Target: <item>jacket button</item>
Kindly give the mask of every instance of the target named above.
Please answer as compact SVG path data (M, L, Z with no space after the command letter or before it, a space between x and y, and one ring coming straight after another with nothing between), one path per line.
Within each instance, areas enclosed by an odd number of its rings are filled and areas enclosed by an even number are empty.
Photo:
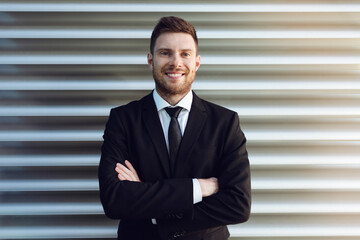
M181 233L177 232L173 234L175 235L172 237L177 238L181 236Z
M174 233L170 233L168 236L168 240L172 240L176 238L177 236L176 235L178 234Z
M175 215L177 219L182 219L183 217L183 213L179 213Z

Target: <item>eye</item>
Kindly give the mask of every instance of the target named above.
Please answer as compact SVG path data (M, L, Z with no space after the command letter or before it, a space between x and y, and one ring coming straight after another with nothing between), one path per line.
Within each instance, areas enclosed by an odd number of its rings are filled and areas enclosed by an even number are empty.
M190 57L191 55L191 54L186 52L182 54L184 55L182 56L186 57Z
M166 51L161 51L160 54L162 56L168 56L170 54Z

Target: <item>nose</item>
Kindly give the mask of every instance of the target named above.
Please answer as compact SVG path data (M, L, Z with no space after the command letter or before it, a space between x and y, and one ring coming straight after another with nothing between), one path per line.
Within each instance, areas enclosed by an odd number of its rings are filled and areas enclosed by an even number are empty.
M180 55L176 53L177 54L173 54L171 58L170 63L171 67L177 68L182 66L182 60Z

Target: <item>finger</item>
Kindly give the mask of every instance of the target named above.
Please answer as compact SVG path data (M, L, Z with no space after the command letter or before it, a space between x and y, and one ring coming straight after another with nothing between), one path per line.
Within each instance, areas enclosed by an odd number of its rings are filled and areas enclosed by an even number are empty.
M130 179L128 180L137 181L136 177L133 175L135 174L123 165L122 164L118 164L117 167L125 173L126 173L127 177L128 175Z
M128 168L123 165L124 164L117 163L116 167L124 172L127 172L125 173L130 174L131 172Z
M132 165L127 159L125 162L126 165L129 169L134 175L135 178L137 179L134 179L140 181L137 173L135 169Z
M117 165L116 171L121 174L122 174L123 177L130 181L135 181L140 182L140 180L137 174L135 169L134 169L129 161L127 161L128 163L127 165L132 167L132 169L136 172L134 173L123 165L124 164L117 163L116 167ZM125 163L126 165L126 162Z
M118 168L116 170L121 176L125 178L125 180L127 180L132 181L132 177L124 171L122 169Z
M115 170L118 174L120 170L118 167L115 167Z
M115 170L118 174L122 174L124 178L125 177L129 174L127 174L121 169L119 168L121 167L116 167Z
M118 173L117 176L120 181L122 181L126 179L119 173L119 169L116 167L115 166L115 171Z
M117 163L115 167L115 170L118 169L122 168L120 167L124 165L120 163Z
M210 177L212 178L208 178L214 182L217 182L218 180L218 179L214 177Z
M120 180L122 181L125 180L127 179L125 178L120 174L118 174L119 181Z
M128 160L125 160L125 164L129 169L130 170L134 173L136 173L136 171L132 165Z

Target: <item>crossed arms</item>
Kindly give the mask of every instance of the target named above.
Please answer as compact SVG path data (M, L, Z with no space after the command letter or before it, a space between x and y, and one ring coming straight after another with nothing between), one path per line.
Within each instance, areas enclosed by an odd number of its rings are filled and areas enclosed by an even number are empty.
M115 170L118 174L118 177L120 181L124 181L124 180L136 182L141 182L141 181L135 169L129 161L125 160L125 163L126 167L120 163L117 163ZM218 183L218 179L214 177L210 177L212 178L202 179L198 179L201 189L202 197L207 197L212 195L218 192L218 187L219 189Z

